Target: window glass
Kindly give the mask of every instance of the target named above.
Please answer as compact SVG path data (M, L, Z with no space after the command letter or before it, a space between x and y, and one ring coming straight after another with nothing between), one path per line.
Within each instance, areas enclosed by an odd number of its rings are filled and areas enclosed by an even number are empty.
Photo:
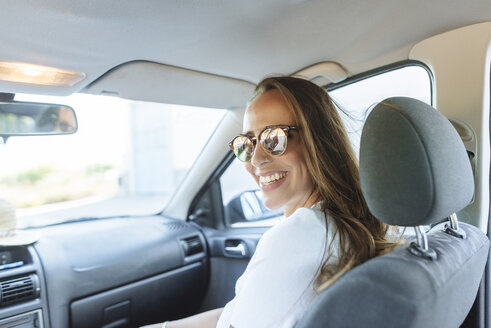
M225 112L221 110L124 100L120 98L78 94L67 97L45 97L30 95L16 95L16 100L57 103L72 106L77 114L79 129L74 135L65 135L29 137L10 137L5 145L0 143L0 196L16 206L19 227L38 226L89 217L154 214L163 209L167 201L199 153Z
M358 153L362 128L365 120L373 106L386 98L400 96L415 98L427 103L431 105L432 94L431 89L431 80L427 71L422 66L407 66L373 76L328 92L333 100L338 106L346 128L354 149Z
M338 106L354 149L358 154L362 126L370 110L376 103L389 97L400 96L412 97L431 104L431 80L427 71L422 66L408 66L379 74L336 89L329 92L332 98ZM254 180L246 171L243 164L239 160L235 159L220 179L222 190L226 225L234 227L253 226L266 226L271 225L283 215L281 210L272 211L267 209L261 201L261 194Z

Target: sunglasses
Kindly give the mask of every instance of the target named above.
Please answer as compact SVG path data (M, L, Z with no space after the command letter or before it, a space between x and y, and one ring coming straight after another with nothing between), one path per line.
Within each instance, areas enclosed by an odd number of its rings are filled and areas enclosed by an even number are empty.
M229 142L229 146L239 160L243 162L247 162L251 160L258 140L264 150L271 155L280 155L284 153L287 147L287 140L291 130L298 130L298 127L290 126L278 125L280 126L267 126L260 132L257 138L242 134L235 137Z

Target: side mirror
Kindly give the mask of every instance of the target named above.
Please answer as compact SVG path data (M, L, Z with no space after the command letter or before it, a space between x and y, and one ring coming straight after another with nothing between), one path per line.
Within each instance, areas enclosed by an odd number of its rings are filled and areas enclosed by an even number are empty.
M70 107L62 105L52 104L10 101L0 102L0 135L5 141L8 137L15 136L34 136L45 135L72 134L76 132L78 128L76 116L74 110Z
M248 190L250 191L245 191L232 198L225 207L225 219L228 225L239 222L255 221L272 218L282 214L282 210L271 210L265 207L261 199L260 190Z

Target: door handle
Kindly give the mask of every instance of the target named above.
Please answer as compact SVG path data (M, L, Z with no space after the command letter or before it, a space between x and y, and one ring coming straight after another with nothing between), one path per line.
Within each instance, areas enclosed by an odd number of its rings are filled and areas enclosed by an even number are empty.
M246 257L246 248L243 242L241 241L227 241L225 244L225 253L229 255ZM236 245L226 245L229 244L234 244L237 243Z

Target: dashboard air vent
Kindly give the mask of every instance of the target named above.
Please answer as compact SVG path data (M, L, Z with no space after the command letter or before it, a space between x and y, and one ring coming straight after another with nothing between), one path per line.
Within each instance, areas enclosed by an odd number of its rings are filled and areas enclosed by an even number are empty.
M0 306L3 307L15 303L36 298L39 296L40 287L38 277L34 274L29 274L31 275L13 278L6 280L0 281Z
M187 238L183 240L182 241L182 245L184 250L185 256L189 256L200 253L204 251L203 245L199 236L192 236L194 237Z

